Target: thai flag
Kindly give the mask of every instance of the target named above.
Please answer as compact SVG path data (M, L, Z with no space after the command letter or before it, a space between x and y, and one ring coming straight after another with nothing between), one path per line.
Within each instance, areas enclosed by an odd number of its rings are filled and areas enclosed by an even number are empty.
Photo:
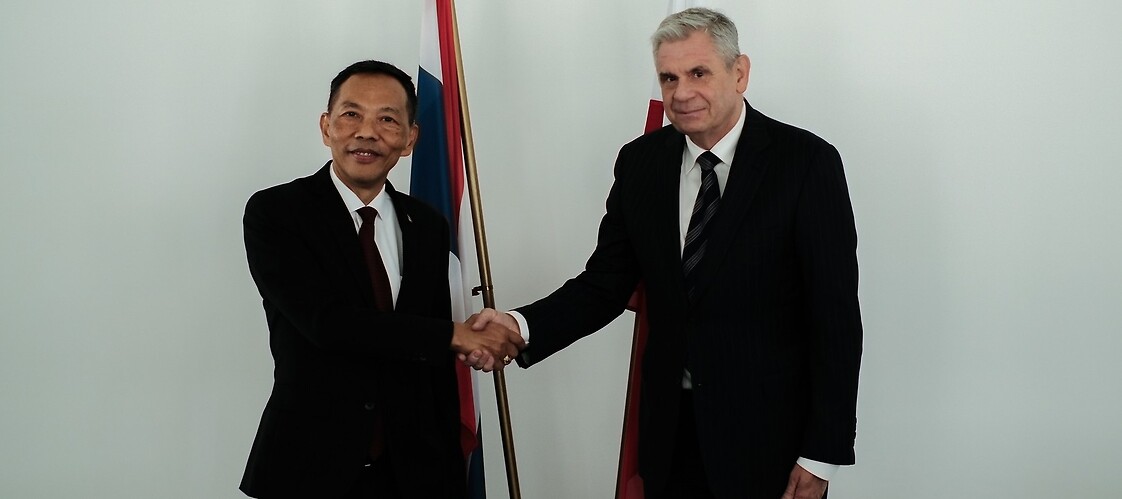
M421 133L413 154L410 184L410 194L429 203L444 214L450 225L451 250L449 267L453 320L463 321L474 308L469 302L472 286L479 278L474 236L468 197L465 190L465 176L458 77L454 42L452 0L426 0L421 29L420 64L418 79L418 121ZM457 361L460 401L461 443L467 465L469 498L480 499L485 497L485 490L477 379L473 371Z

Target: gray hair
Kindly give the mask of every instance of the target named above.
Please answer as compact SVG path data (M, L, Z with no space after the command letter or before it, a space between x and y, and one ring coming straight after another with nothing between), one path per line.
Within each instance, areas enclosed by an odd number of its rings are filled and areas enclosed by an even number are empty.
M707 8L696 7L684 10L666 17L660 24L651 37L652 50L655 55L663 42L684 40L697 31L704 31L708 33L719 55L730 68L741 53L738 46L738 34L734 23L726 15Z

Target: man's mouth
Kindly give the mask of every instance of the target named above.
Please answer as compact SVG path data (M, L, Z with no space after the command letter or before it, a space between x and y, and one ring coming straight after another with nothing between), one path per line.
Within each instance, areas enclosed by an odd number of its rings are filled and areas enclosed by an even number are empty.
M368 149L355 149L350 151L352 155L359 159L374 159L381 155L374 150Z

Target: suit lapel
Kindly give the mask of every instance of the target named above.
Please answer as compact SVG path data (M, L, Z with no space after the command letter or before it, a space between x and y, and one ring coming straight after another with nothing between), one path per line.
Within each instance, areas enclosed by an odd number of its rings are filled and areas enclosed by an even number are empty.
M406 195L395 190L391 184L387 181L385 188L391 197L401 233L401 244L400 253L402 261L401 270L401 282L395 308L403 304L408 304L412 293L412 279L409 278L417 273L415 256L424 254L423 242L407 205L402 200Z
M670 274L670 289L674 289L682 300L686 299L684 276L680 266L681 256L680 207L679 202L682 156L685 145L685 136L674 130L663 144L660 150L654 151L651 161L654 166L654 174L648 176L655 185L651 185L650 198L652 207L652 219L658 221L653 226L652 234L653 240L652 248L657 248L663 253L656 256L656 261L680 262Z
M316 203L314 208L317 212L311 223L318 224L328 233L350 275L355 279L354 283L361 292L365 303L373 303L374 299L368 271L362 253L353 219L329 175L330 161L310 178L309 188Z
M718 211L713 219L704 257L697 267L699 288L694 299L700 300L721 264L727 256L732 241L743 220L756 193L767 167L760 153L771 141L764 127L763 115L746 104L746 117L744 125Z

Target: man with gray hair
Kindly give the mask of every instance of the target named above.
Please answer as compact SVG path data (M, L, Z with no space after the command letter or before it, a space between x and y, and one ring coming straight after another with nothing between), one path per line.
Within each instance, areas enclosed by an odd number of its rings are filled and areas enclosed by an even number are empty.
M650 329L642 360L640 397L639 462L647 499L693 497L786 499L824 497L828 481L839 465L854 464L857 389L862 337L857 288L856 229L840 156L833 146L811 133L773 120L751 107L744 98L751 62L738 48L736 27L725 15L697 7L667 17L652 36L655 63L669 126L635 139L620 150L595 249L584 271L547 297L505 314L485 308L475 319L475 328L497 321L531 340L516 360L527 368L609 323L622 312L637 283L645 282ZM482 351L460 357L477 368L488 368L495 360Z

